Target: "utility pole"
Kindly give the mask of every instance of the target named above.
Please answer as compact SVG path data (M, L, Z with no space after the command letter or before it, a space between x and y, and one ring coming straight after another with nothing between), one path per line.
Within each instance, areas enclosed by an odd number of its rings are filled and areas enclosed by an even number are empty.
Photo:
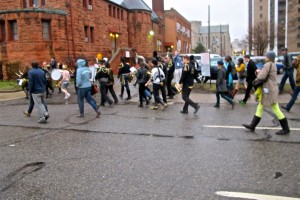
M248 0L248 10L249 14L248 18L249 16L248 21L248 35L249 39L248 37L249 47L249 54L250 56L252 52L253 38L253 30L252 28L253 24L253 20L252 22L253 18L253 4L252 0Z
M220 54L222 57L222 27L220 23Z
M210 51L211 46L210 41L210 5L208 5L208 50Z

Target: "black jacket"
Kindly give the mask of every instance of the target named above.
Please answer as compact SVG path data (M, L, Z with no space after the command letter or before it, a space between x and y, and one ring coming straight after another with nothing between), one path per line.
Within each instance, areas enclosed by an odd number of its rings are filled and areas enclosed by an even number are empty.
M257 68L255 63L254 61L250 59L247 66L247 74L246 81L249 82L254 82L252 81L256 79L256 77L255 72Z
M137 81L140 85L141 84L147 83L151 76L148 72L148 70L147 69L143 67L144 68L139 68L137 71Z
M121 74L126 74L132 72L130 71L130 67L127 63L123 62L125 63L121 63L119 67L118 76L123 75Z
M175 68L175 66L173 62L171 61L165 65L167 65L167 75L168 77L172 77L173 79Z
M184 65L184 66L182 70L182 75L180 80L179 83L185 85L189 87L189 86L193 86L194 84L194 79L196 79L198 83L199 82L201 81L198 78L198 71L197 71L193 62L191 62L189 63Z

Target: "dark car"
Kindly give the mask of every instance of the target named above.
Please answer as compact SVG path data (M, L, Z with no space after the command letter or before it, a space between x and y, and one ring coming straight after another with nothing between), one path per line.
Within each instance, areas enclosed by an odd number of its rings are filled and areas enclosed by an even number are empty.
M254 56L256 57L251 57L251 59L255 62L258 69L262 69L264 65L266 62L265 57L261 56ZM277 74L279 74L283 71L283 67L284 67L282 63L280 62L275 62L277 69Z

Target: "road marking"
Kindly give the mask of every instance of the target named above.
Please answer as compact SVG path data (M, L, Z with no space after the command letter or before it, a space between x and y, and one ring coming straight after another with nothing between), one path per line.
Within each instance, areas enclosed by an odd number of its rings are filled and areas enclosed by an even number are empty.
M215 125L203 125L203 127L208 128L219 128L234 129L245 129L245 127L241 126L231 126ZM261 129L276 130L281 130L281 127L257 127L254 129ZM300 131L300 128L290 128L290 130L295 131Z
M223 191L219 191L215 193L220 196L236 198L250 199L257 200L300 200L300 198L296 198L280 196L265 195L259 194L249 193L231 192Z

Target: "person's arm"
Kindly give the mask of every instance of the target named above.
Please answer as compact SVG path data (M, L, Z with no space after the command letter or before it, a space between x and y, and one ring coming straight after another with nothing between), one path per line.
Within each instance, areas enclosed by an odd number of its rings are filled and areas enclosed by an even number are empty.
M76 81L77 87L80 87L82 85L81 74L82 73L78 73L78 69L77 68L76 77Z
M271 68L272 68L272 64L271 62L267 62L262 69L259 74L258 74L256 79L262 80L266 80L267 77L270 72Z

